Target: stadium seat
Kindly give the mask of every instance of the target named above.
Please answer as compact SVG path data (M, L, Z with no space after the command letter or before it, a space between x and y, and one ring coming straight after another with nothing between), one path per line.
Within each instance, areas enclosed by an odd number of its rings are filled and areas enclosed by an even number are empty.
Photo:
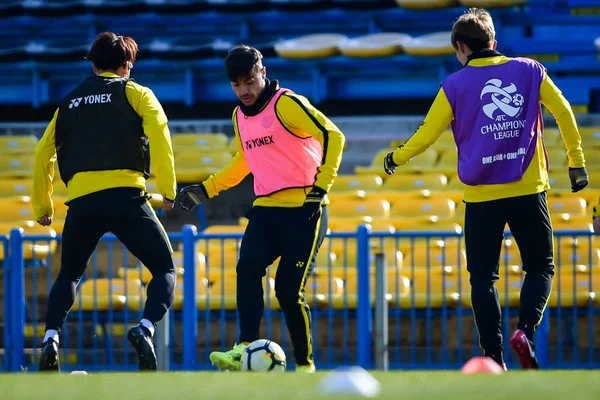
M345 278L343 285L343 294L332 297L330 302L332 307L337 310L356 309L358 297L358 287L356 274ZM410 280L404 276L398 276L398 279L388 279L388 288L385 298L390 308L392 304L399 302L406 304L404 299L409 296L411 291L410 284ZM370 287L370 295L371 305L375 304L376 289L375 280L371 278Z
M456 144L452 130L446 130L436 141L432 146L435 149L440 153L449 150L456 150Z
M205 310L208 297L209 297L210 285L209 280L205 278L201 277L196 277L196 291L195 296L197 308L201 310ZM175 298L172 306L174 311L181 311L183 308L183 304L185 296L184 287L184 283L183 276L178 276L177 281L175 287Z
M457 174L458 160L458 154L456 149L451 148L444 151L441 155L439 161L435 166L435 169L443 174L448 177L452 177Z
M584 149L586 169L595 171L600 169L600 149L595 148L591 148L587 149L588 148Z
M600 305L600 274L596 273L591 275L585 274L579 274L568 273L556 275L553 280L552 292L548 301L548 305L553 308L559 307L564 308L571 308L575 306L583 308L591 307L595 309Z
M577 197L570 196L568 197L548 197L548 205L550 214L567 214L575 216L582 216L586 215L586 209L587 205L584 199Z
M567 156L565 148L547 148L546 150L548 158L549 166L551 171L557 170L557 172L567 165Z
M435 149L430 147L424 152L411 159L407 164L401 167L402 171L409 171L411 170L420 172L424 169L428 169L433 167L436 163L438 158L438 153ZM381 164L381 168L383 168L383 164Z
M421 192L425 190L432 191L441 191L446 188L448 180L446 176L438 173L409 174L401 173L392 176L386 180L381 190L388 191L417 192Z
M16 227L22 228L24 235L46 236L49 240L30 241L32 240L24 240L23 245L23 256L26 261L34 260L46 262L48 256L56 251L58 244L56 239L57 233L52 227L41 226L33 221L15 221L13 222L0 222L0 235L10 235L10 231ZM0 260L4 260L6 250L4 247L5 244L0 244Z
M4 198L0 199L0 222L13 222L27 220L33 220L33 212L30 201L30 197L26 196L20 196L22 197Z
M386 180L388 176L383 169L383 163L385 157L389 152L395 150L392 148L390 149L385 149L379 150L373 158L371 163L369 166L365 166L357 165L355 168L355 173L359 175L379 175L382 179Z
M549 148L555 147L564 148L564 144L561 137L560 131L556 128L550 128L546 127L543 132L544 144Z
M447 266L462 267L466 266L466 253L464 249L457 246L455 241L453 244L450 237L448 246L443 241L437 240L433 240L429 243L409 243L409 247L406 249L403 266L406 268L417 267L441 268ZM405 246L401 244L401 249Z
M188 133L180 134L182 133L173 135L172 142L174 152L196 150L194 151L204 152L214 150L222 150L227 148L228 144L228 137L223 133L200 133L196 134L192 133Z
M343 44L349 37L339 34L312 34L292 39L284 40L274 45L275 52L282 57L296 59L311 59L329 57L339 53L339 46Z
M404 45L405 52L411 55L418 56L437 56L450 55L456 53L451 43L450 36L451 38L451 32L438 32L436 33L427 34L419 37L414 37L409 41L407 41Z
M378 175L338 175L336 178L331 190L332 193L341 192L355 192L359 190L368 191L374 191L382 187L383 181Z
M390 212L390 206L389 202L382 200L372 200L366 199L364 200L352 200L336 203L330 205L329 214L332 217L355 217L359 216L382 217L388 217Z
M438 219L451 218L454 216L456 206L453 200L436 197L431 198L408 198L404 200L401 200L393 204L390 214L393 217L417 218L421 219L426 218L437 217Z
M447 232L451 234L459 234L463 232L462 225L452 221L435 218L412 219L400 218L390 218L389 221L399 232L420 232L424 231Z
M0 136L0 154L33 154L38 140L36 136L32 135L20 135L18 136Z
M562 192L566 192L571 193L571 183L567 171L562 171L554 171L549 174L549 181L551 189L547 194L552 195L555 193L559 194Z
M24 154L0 154L0 178L32 178L33 174L33 153L28 153Z
M458 0L396 0L397 4L402 7L412 9L423 9L444 8L454 6L458 4Z
M580 126L579 129L582 141L582 146L585 152L589 148L600 148L600 126Z
M182 151L175 154L175 162L177 179L178 183L197 183L203 181L213 174L219 171L231 161L232 155L225 150L206 153L195 151Z
M308 277L305 287L305 298L309 305L317 304L321 307L325 307L329 305L332 298L343 295L344 287L344 281L339 277L328 275L319 275L315 276Z
M385 32L356 37L345 41L339 45L339 49L342 54L351 57L381 57L388 56L403 52L402 46L405 41L410 39L409 35L399 33Z
M237 296L237 282L234 276L233 278L225 279L213 282L210 286L210 290L208 298L208 303L210 310L236 310L237 304L236 300ZM273 278L267 277L263 277L263 293L265 301L265 309L279 309L279 304L275 296L275 282ZM200 303L199 305L202 309L206 309L205 307L206 303Z
M31 196L32 192L33 181L30 179L0 179L0 197L8 197L27 196Z
M75 297L75 301L72 311L82 311L86 312L99 311L123 311L126 309L133 311L139 311L143 310L145 299L145 293L141 281L138 279L128 280L116 278L110 279L99 278L97 279L88 279L79 285L79 292Z

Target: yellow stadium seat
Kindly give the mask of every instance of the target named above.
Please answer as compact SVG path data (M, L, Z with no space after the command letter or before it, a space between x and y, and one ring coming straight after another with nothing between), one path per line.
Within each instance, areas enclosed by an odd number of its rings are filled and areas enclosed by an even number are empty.
M556 170L558 172L562 171L566 165L567 165L567 156L565 148L546 148L550 170L552 171Z
M233 157L239 150L239 141L238 139L234 137L229 141L227 145L227 149Z
M589 149L585 149L585 161L586 169L591 170L599 170L600 168L600 149L595 148L591 148ZM600 140L599 143L600 145Z
M585 308L591 306L596 309L600 304L600 274L596 273L592 274L591 277L587 274L578 274L568 273L554 276L552 290L548 303L551 308L562 307L570 308L574 306Z
M21 135L17 136L0 136L0 154L5 154L9 153L14 154L20 153L21 154L34 154L35 146L37 145L38 141L37 137L33 135Z
M308 277L305 287L305 298L309 305L316 303L321 306L325 306L330 303L330 299L343 295L344 287L344 283L341 278L329 275L319 275L315 276Z
M591 213L589 209L588 211L589 215L579 215L579 216L567 214L555 213L550 215L553 229L555 232L563 230L570 231L582 231L593 232Z
M197 183L207 179L210 175L219 171L227 165L232 160L232 156L227 150L206 152L201 152L197 151L182 151L175 154L175 161L177 181L183 183Z
M332 296L331 300L331 304L334 309L356 309L358 297L358 288L356 274L352 275L348 275L344 280L343 287L343 294L336 296ZM404 276L399 276L398 279L389 279L387 290L385 296L386 301L391 305L398 301L405 305L404 299L410 295L410 280ZM371 304L375 305L376 288L375 279L371 279L370 284L370 296Z
M432 168L436 164L438 157L438 153L435 149L430 147L423 153L418 155L413 158L405 165L401 167L404 170L413 170L420 171L424 169Z
M390 223L400 232L404 231L409 232L415 232L430 231L454 233L460 234L463 230L461 224L451 221L445 220L441 220L437 218L427 218L415 220L404 218L390 218Z
M445 8L453 6L458 5L458 0L396 0L396 3L400 6L405 8L416 9L422 9Z
M453 217L455 212L456 205L453 200L436 197L431 198L409 198L397 202L393 204L390 214L393 217L418 218L427 218L436 217L440 219Z
M388 178L388 176L383 169L383 164L385 156L391 151L395 151L395 148L391 148L387 149L383 149L377 152L369 166L359 166L361 165L355 167L355 173L358 175L375 175L379 176L384 180Z
M440 56L454 54L455 50L451 43L451 34L450 30L445 32L436 32L427 34L417 37L413 37L412 40L406 42L403 46L406 53L415 56Z
M443 152L440 157L439 162L435 165L435 169L439 171L443 171L446 176L455 176L458 165L458 154L456 148L453 149L448 149Z
M381 33L368 34L363 36L354 37L342 43L339 47L340 52L344 55L350 57L383 57L388 56L402 52L402 43L410 39L409 35L398 33L387 32Z
M0 197L30 196L31 196L32 192L33 181L30 179L12 179L0 179Z
M600 147L600 126L580 126L579 129L582 141L582 147L586 150L592 147Z
M145 293L140 279L127 280L118 278L110 279L100 278L87 280L80 285L79 292L75 297L75 302L73 308L74 311L80 311L90 312L95 310L100 311L122 311L126 309L134 311L139 311L143 309L145 301Z
M466 266L466 253L464 248L458 247L454 241L450 239L448 244L440 240L431 240L429 244L425 243L409 243L410 247L404 251L404 244L401 248L405 254L403 266L406 268L417 267L441 268L447 266Z
M421 192L425 190L432 191L440 191L446 188L448 181L447 176L437 173L425 173L423 174L396 174L387 179L382 189L388 191Z
M359 216L382 217L388 217L390 212L390 206L389 202L382 200L370 200L366 199L364 200L350 200L333 204L330 205L329 214L332 217L355 217Z
M571 192L571 183L568 174L567 170L562 171L558 170L549 174L549 181L551 188L548 195L552 195L554 191L561 192Z
M200 277L196 277L196 294L195 292L196 305L198 309L206 309L206 305L209 294L209 283L208 279ZM184 285L183 276L177 278L177 281L175 287L175 298L173 304L173 309L176 311L180 311L183 309L184 295L185 297L184 289Z
M582 216L586 215L586 209L587 205L585 200L580 197L571 196L567 197L548 197L548 206L550 214L568 214L574 216Z
M441 154L447 151L452 150L456 151L456 144L452 130L451 129L445 131L436 141L432 146L435 149Z
M347 192L349 191L354 192L358 190L369 191L374 191L380 188L383 182L382 178L377 175L339 175L335 180L334 184L330 192Z
M4 154L0 155L0 178L32 178L33 174L33 153L29 154Z
M227 279L224 279L211 283L208 299L208 303L210 310L219 310L223 309L228 310L235 310L237 305L236 296L237 281L235 277ZM265 308L275 309L279 309L279 304L275 297L275 283L274 278L266 277L262 279L263 288L263 292L265 303ZM201 308L205 309L206 301L202 304L198 304Z
M47 236L49 240L32 242L34 241L26 240L23 243L23 255L25 260L45 260L49 254L53 254L56 250L58 244L56 239L57 233L52 227L45 227L38 224L33 221L16 221L11 223L0 223L0 235L9 235L11 230L16 227L22 228L24 236L31 235L36 235ZM5 253L4 245L0 243L0 259L4 259Z
M157 182L156 178L148 178L150 179L146 180L146 191L149 193L159 193L158 185Z
M23 197L6 198L0 199L0 222L7 222L27 220L33 220L33 210L30 201L31 201L30 197L22 196Z
M176 134L172 136L172 144L175 152L182 151L203 151L217 149L221 150L227 148L228 144L228 137L223 133L185 133L183 134Z
M557 128L545 128L543 134L544 142L547 147L559 147L564 148L564 143L562 140L560 132Z

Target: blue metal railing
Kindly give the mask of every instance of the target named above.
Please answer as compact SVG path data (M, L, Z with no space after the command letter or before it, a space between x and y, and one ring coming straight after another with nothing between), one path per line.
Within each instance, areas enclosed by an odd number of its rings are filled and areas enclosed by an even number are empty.
M315 361L321 369L343 364L357 364L367 368L373 368L374 253L384 252L388 263L389 352L391 368L457 368L473 355L479 355L477 333L470 308L470 288L462 246L462 232L371 232L369 225L362 225L354 232L330 233L319 252L327 255L319 260L318 269L307 282L307 300L311 306ZM229 347L236 340L238 326L234 296L235 268L242 233L214 234L199 232L194 226L185 225L181 233L169 234L172 242L181 242L183 274L178 277L178 296L184 299L171 310L171 368L189 370L211 368L208 352ZM595 355L594 318L597 314L596 291L600 290L600 256L590 232L557 232L555 251L556 266L553 293L536 336L537 354L541 365L550 368L595 368ZM21 229L14 229L9 238L3 238L5 249L4 276L4 369L12 371L36 369L35 357L30 357L27 348L38 349L41 345L43 301L57 271L52 269L53 251L35 253L36 243L57 244L61 236L23 236ZM141 316L144 295L134 296L126 283L123 299L110 293L114 287L108 286L108 304L104 304L94 295L88 308L73 310L61 336L61 355L64 368L124 370L136 369L135 356L125 338L126 330L118 331L117 327L129 325ZM505 242L500 262L501 278L497 285L502 304L503 334L505 338L515 329L520 287L524 276L514 244ZM117 279L146 281L141 268L130 274L117 273L118 265L128 267L128 252L123 247L123 262L119 261L115 235L105 235L100 242L105 248L101 256L96 252L80 286L76 301L83 305L82 288L87 280L95 292L101 275L110 283ZM283 315L271 290L267 271L264 335L280 343L288 355L292 351ZM506 350L508 366L515 366L517 360ZM25 325L31 329L25 334Z

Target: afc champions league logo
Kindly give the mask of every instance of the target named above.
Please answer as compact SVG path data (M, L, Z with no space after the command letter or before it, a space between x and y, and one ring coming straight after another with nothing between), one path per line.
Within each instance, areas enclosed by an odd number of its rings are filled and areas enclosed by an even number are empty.
M518 116L522 110L524 102L524 98L521 94L517 93L517 88L513 82L502 88L503 82L499 79L489 79L486 83L480 94L480 100L490 101L482 107L484 112L491 120L497 120L497 111L499 111L503 114L499 118L503 121L505 116L514 117Z

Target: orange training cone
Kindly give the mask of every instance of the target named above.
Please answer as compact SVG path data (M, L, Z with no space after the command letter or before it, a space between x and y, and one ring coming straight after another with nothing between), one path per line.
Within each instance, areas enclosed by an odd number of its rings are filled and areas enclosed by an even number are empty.
M462 368L461 371L467 375L480 373L487 374L500 374L504 372L504 369L489 357L480 356L471 358Z

